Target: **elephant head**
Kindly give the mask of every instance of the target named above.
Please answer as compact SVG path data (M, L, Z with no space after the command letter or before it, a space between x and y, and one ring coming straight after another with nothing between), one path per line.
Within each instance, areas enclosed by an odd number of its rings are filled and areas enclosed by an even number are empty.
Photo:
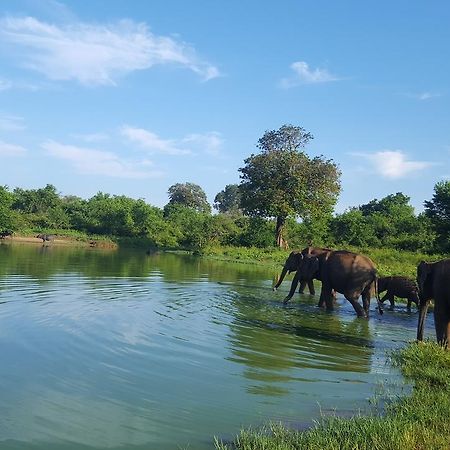
M299 264L298 271L300 278L306 278L311 279L316 277L319 270L319 259L317 256L307 255L302 258Z
M276 290L281 284L285 277L287 273L290 273L294 271L297 271L301 262L303 258L302 252L298 251L292 251L288 257L283 267L282 272L279 278L279 279L273 289Z
M433 274L433 264L428 263L422 260L417 267L417 281L419 289L419 295L421 303L430 300L434 297L432 288Z

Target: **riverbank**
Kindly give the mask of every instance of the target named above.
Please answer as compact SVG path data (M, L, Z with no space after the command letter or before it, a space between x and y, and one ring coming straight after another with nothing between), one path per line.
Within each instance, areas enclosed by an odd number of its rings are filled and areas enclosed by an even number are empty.
M46 231L45 234L54 235L55 237L50 241L43 241L42 238L38 238L35 236L39 233L31 232L15 233L2 239L0 242L7 243L29 244L60 245L73 246L107 248L118 248L118 244L108 237L100 236L91 236L76 232L62 232L59 230Z
M450 422L447 415L450 410L450 352L444 350L436 344L428 342L419 344L413 343L393 354L391 358L392 364L399 367L406 380L414 384L411 395L399 399L388 405L383 415L359 416L347 419L337 417L321 419L312 429L301 432L288 429L279 424L270 424L260 429L243 430L230 444L216 440L215 445L216 450L293 450L298 449L319 450L374 450L415 450L428 448L448 450L450 440Z

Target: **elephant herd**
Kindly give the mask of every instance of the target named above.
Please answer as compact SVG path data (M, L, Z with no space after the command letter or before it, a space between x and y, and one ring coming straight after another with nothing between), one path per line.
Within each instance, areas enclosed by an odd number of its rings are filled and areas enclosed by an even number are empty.
M382 307L384 300L389 300L390 304L394 307L394 297L406 298L408 310L413 302L419 307L419 317L417 331L417 340L423 340L423 331L426 314L430 301L434 298L434 316L437 341L446 346L450 341L450 259L429 263L422 261L417 267L417 282L405 276L378 277L374 263L366 256L345 250L336 250L314 247L308 247L300 251L292 251L285 262L281 275L273 289L277 290L287 273L296 272L291 285L290 291L284 300L285 304L291 299L300 283L299 293L303 293L307 285L311 295L315 294L313 279L323 282L318 306L332 311L336 297L336 292L341 293L352 305L358 317L369 317L370 297L377 297L379 313L383 313ZM385 291L387 292L381 300L379 294ZM362 296L362 306L357 300Z

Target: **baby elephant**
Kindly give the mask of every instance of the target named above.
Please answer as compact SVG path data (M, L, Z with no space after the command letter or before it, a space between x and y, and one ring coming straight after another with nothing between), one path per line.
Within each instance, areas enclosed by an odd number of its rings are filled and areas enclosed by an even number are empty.
M414 280L404 276L390 276L386 277L380 277L378 280L378 294L387 291L385 295L379 300L382 304L385 300L389 300L392 308L394 305L394 296L407 299L407 308L410 309L413 301L418 307L419 303L418 287L417 284Z

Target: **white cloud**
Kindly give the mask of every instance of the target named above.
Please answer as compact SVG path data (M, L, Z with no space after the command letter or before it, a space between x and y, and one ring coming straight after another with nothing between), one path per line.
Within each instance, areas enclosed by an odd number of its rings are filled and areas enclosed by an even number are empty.
M50 155L67 161L73 165L77 171L83 174L99 175L122 178L135 178L139 179L162 176L162 172L154 171L142 170L142 167L149 167L153 164L149 161L132 162L123 159L111 152L62 144L51 140L47 140L41 145L47 152Z
M183 155L197 153L205 153L214 156L218 156L223 145L223 140L220 133L214 131L203 133L192 133L180 139L162 139L156 134L146 129L134 127L127 125L120 127L120 133L131 142L135 143L152 153L161 153L171 155Z
M11 144L1 141L0 142L0 156L11 156L15 157L19 156L23 156L27 151L24 147L17 145Z
M201 76L204 81L220 76L218 69L198 56L194 48L187 44L170 37L156 35L150 32L146 24L123 20L115 24L92 24L77 22L60 26L48 24L31 17L21 18L6 17L0 20L0 36L22 50L20 57L25 66L42 73L49 78L55 80L76 80L85 85L115 85L117 77L136 70L148 69L155 65L172 64L187 68Z
M104 133L92 133L88 134L72 134L71 136L75 138L79 139L85 142L92 143L99 142L103 142L109 139L108 135Z
M421 93L409 93L403 94L406 96L417 100L424 101L443 96L439 93L427 92L423 92Z
M334 75L330 73L325 69L311 69L307 63L303 61L298 61L291 64L290 68L294 71L294 75L288 78L283 78L280 83L281 87L286 88L294 87L303 84L314 84L335 81L340 79Z
M25 124L24 126L23 118L21 117L9 115L0 115L0 130L5 131L20 131L24 129L25 129Z
M189 145L193 146L206 153L213 156L218 156L223 145L223 140L220 133L216 132L209 132L202 134L191 134L185 137L182 141Z
M371 154L357 153L353 153L354 156L361 156L367 159L373 163L374 168L377 173L386 178L393 179L398 179L406 176L412 173L420 171L434 164L426 161L413 161L408 159L405 153L399 150L384 150Z
M120 133L130 141L137 144L141 147L152 152L174 155L188 154L191 151L177 147L176 141L172 140L163 139L153 132L140 128L133 127L125 125L120 128Z

